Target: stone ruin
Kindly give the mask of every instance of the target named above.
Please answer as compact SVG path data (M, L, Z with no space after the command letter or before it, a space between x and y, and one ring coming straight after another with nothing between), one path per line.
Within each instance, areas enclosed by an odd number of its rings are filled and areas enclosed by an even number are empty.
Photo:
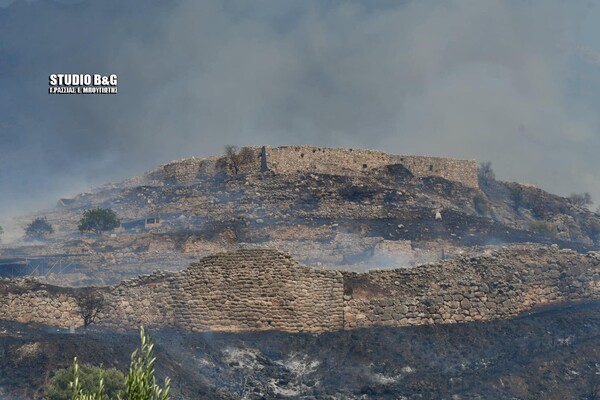
M45 285L32 280L0 280L0 318L27 323L38 323L66 327L83 324L77 308L77 299L84 290L95 290L104 294L108 305L98 317L97 324L117 329L136 329L141 325L187 331L240 331L273 330L292 332L325 332L366 327L456 323L512 317L539 305L596 299L600 298L600 252L583 254L570 250L560 250L555 246L519 245L476 256L462 256L454 259L412 268L358 273L319 269L301 265L285 254L271 250L242 250L218 254L204 258L183 271L175 273L160 272L123 282L117 286L91 289L76 289Z
M461 160L437 157L398 155L392 155L379 151L359 149L314 147L308 146L290 146L276 147L265 146L249 148L255 153L254 162L241 166L241 172L265 172L267 169L278 174L290 174L299 172L316 173L349 176L355 176L364 174L386 166L401 164L417 177L437 176L451 181L460 183L469 188L478 188L477 165L475 160ZM166 164L147 174L146 180L154 184L186 184L217 175L222 171L219 167L219 163L224 157L211 157L209 158L192 158L176 161Z

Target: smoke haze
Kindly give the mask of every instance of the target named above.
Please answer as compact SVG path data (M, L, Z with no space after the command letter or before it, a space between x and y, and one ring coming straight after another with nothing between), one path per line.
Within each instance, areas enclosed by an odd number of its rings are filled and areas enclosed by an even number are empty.
M168 0L86 0L0 0L0 218L38 207L52 206L59 197L75 194L97 184L137 174L172 159L221 153L224 144L249 145L307 144L321 146L374 148L397 154L423 154L492 161L498 179L532 182L553 193L590 192L595 200L600 200L599 114L600 94L600 5L594 2L475 0L429 1L396 1ZM54 73L118 74L119 95L48 95L48 75Z

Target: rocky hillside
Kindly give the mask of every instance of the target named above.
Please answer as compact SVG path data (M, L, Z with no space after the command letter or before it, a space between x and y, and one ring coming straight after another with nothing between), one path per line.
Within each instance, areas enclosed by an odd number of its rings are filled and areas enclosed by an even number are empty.
M194 259L219 251L239 248L266 247L288 252L302 263L336 268L362 270L374 267L409 266L455 256L468 247L526 242L551 243L579 250L597 249L600 231L600 217L589 210L575 206L569 200L530 186L491 180L476 181L475 162L395 156L363 150L296 147L270 149L266 159L273 161L264 168L260 148L246 149L246 156L233 162L231 158L187 159L164 165L144 175L60 201L56 208L44 213L57 231L47 243L28 244L1 249L4 257L38 257L47 261L35 274L42 270L50 283L67 281L74 285L113 284L124 278L158 269L177 270L184 268ZM113 208L123 220L123 228L111 235L82 237L77 231L77 223L83 211L95 207ZM47 255L65 256L61 263L70 265L58 277ZM31 271L44 262L31 263ZM30 216L21 220L22 226L31 220Z

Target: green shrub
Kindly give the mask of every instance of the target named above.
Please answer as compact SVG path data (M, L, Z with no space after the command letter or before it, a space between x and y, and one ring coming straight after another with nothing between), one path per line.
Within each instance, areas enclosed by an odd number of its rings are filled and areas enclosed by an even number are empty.
M70 382L73 380L75 364L70 367L58 370L50 380L46 390L46 396L47 400L71 400L73 391L70 387ZM79 385L82 390L86 392L90 392L99 386L100 367L92 366L84 364L79 367L77 364ZM123 373L114 368L110 368L102 371L104 379L103 383L107 397L115 398L119 392L123 390L125 377Z
M481 215L487 215L489 212L489 203L487 198L485 195L481 193L477 193L474 197L473 199L473 203L476 211Z
M109 400L113 399L124 400L169 400L170 379L166 377L163 389L156 383L154 364L156 359L153 353L154 346L149 336L145 334L143 327L140 332L141 348L132 353L129 374L125 377L121 374L116 394L109 386L108 374L101 368L96 369L91 384L87 382L88 377L79 367L77 358L74 359L73 365L70 370L72 379L69 384L70 390L67 397L61 397L56 399L70 398L72 400Z
M130 371L125 380L125 384L124 397L119 396L119 399L136 400L165 400L169 399L170 383L169 377L165 379L164 388L161 388L156 382L156 378L154 374L154 366L155 358L153 355L153 344L142 328L140 333L141 341L141 348L133 353L131 357Z
M550 222L546 221L530 221L530 230L534 232L542 235L551 237L555 237L557 233L557 229L556 225Z

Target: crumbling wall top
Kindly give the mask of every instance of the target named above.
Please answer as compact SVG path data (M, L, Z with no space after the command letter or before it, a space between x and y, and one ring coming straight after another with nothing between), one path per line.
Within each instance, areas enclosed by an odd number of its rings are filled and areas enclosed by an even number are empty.
M288 174L303 172L350 176L357 176L392 164L402 164L416 177L438 176L451 181L458 182L468 187L478 188L477 165L474 160L462 160L439 157L400 155L395 155L375 150L347 148L332 148L296 145L276 147L250 147L256 155L255 160L249 164L241 167L240 171L245 173L263 171L267 168L275 173ZM223 157L212 157L208 158L190 158L168 163L151 172L146 175L146 180L155 183L159 182L165 184L185 184L223 172L219 170L219 160Z

